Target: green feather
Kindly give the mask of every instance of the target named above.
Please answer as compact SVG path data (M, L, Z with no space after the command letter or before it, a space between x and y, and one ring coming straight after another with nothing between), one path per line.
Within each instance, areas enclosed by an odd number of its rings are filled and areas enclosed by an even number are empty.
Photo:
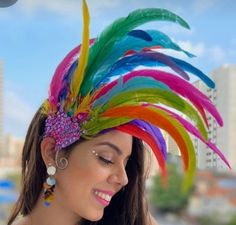
M203 122L201 118L195 108L184 99L180 97L174 93L170 91L156 88L151 88L145 89L146 88L132 91L123 92L111 98L107 103L100 107L96 108L97 113L99 114L105 112L107 109L112 108L123 105L138 105L146 103L151 103L155 104L159 103L175 109L189 117L194 122L205 139L207 139L207 132Z
M85 138L93 137L93 136L98 134L102 131L106 129L112 128L127 123L133 119L127 118L103 118L105 117L101 118L102 117L98 118L100 119L90 120L82 126L82 130L84 130L87 132L82 136Z
M114 22L104 30L94 44L90 49L89 55L88 62L85 72L85 78L82 83L81 92L82 96L85 96L88 92L92 90L94 77L97 72L104 61L109 55L115 43L118 41L133 29L143 24L151 21L160 20L176 22L182 26L189 29L189 25L182 18L175 14L167 10L163 9L153 8L148 9L139 9L134 11L127 16L129 17L124 17L119 19Z

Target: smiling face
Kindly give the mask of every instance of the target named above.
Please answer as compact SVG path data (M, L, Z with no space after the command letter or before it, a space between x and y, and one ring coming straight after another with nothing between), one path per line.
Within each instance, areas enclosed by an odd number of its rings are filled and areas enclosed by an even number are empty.
M72 151L68 158L69 163L66 169L57 171L56 178L57 182L55 192L55 197L65 209L69 210L80 217L93 221L98 220L102 218L104 209L109 203L113 195L114 195L124 186L128 183L127 175L125 169L128 160L132 150L132 136L116 130L113 130L97 137L89 141L85 141L77 145Z

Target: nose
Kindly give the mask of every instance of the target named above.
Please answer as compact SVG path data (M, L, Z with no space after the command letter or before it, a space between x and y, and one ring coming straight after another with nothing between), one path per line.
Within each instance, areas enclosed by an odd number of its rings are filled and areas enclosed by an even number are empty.
M113 173L109 176L109 183L114 183L119 186L120 186L120 188L128 184L128 178L124 165L120 166L116 166L118 167L113 169L115 170L111 172Z

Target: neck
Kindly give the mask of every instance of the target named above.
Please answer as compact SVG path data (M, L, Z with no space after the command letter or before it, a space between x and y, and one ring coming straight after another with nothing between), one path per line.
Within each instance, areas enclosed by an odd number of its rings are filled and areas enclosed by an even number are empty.
M31 225L49 225L53 224L62 225L77 225L81 219L80 217L68 209L68 207L64 206L62 200L61 202L57 195L56 197L56 191L55 194L54 199L51 203L50 206L46 206L45 207L43 198L41 194L33 210L29 215L29 219L31 220Z

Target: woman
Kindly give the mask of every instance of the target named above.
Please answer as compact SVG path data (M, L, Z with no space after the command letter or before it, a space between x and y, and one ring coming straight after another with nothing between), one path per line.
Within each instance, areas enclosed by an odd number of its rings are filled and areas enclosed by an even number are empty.
M94 224L86 220L95 221L102 219L103 213L107 224L114 224L119 223L130 224L146 224L147 210L143 201L144 189L144 166L143 161L144 155L142 142L138 139L131 136L123 132L113 130L94 138L90 141L80 140L66 148L60 151L60 155L55 156L55 142L53 138L47 138L41 139L44 131L45 116L38 112L35 116L29 129L24 147L22 160L23 164L23 188L14 214L12 219L18 214L19 208L24 218L13 224L80 224ZM57 182L54 192L54 198L49 208L45 207L42 192L43 183L47 177L46 169L50 164L58 168L55 177Z
M206 109L222 126L222 120L214 106L207 97L184 79L188 79L187 70L200 78L210 87L214 86L213 82L203 73L188 63L153 50L157 46L181 51L191 57L192 55L182 49L161 32L153 30L133 30L139 25L154 20L164 20L176 22L183 26L188 28L188 24L178 16L164 9L146 9L133 11L128 17L119 19L103 31L97 40L89 39L89 15L87 5L83 0L83 8L84 28L82 45L72 50L65 58L57 68L50 85L48 98L37 112L29 128L23 150L22 165L23 186L18 202L7 224L22 225L28 224L37 225L51 224L64 225L84 224L141 225L155 225L156 223L150 214L145 202L145 178L143 141L149 144L157 159L164 183L167 179L166 162L167 155L165 141L162 135L162 130L167 131L175 140L181 150L186 175L183 185L184 189L190 188L196 162L194 149L188 133L194 135L205 143L213 150L227 163L220 151L207 138L207 128ZM178 74L171 73L160 70L160 67L168 66ZM20 213L24 218L13 223ZM160 66L157 68L149 69L153 66ZM180 116L185 113L185 117Z

